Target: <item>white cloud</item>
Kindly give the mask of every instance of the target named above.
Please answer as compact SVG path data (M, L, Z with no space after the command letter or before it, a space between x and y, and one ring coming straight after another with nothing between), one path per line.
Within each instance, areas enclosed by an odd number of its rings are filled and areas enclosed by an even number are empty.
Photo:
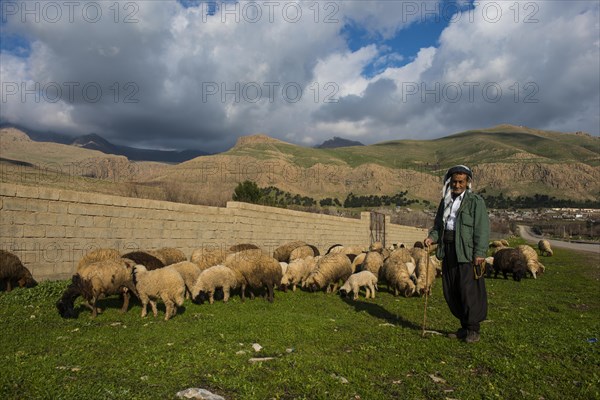
M238 136L260 132L289 141L313 145L335 136L346 136L368 143L389 139L434 137L476 127L484 127L506 122L548 129L599 131L599 14L597 2L479 2L475 9L463 13L442 32L438 47L423 48L407 65L385 67L382 62L396 62L403 56L385 47L370 44L351 52L343 35L344 24L353 23L379 39L401 35L408 25L421 22L427 13L446 4L396 1L347 2L281 3L250 2L231 4L212 15L206 15L206 4L186 9L174 1L120 3L118 16L112 2L94 2L102 5L102 18L91 24L92 8L87 15L76 9L70 22L67 8L58 22L22 20L21 15L8 15L2 32L21 34L32 43L27 59L2 52L1 75L3 100L0 116L3 121L70 134L99 133L116 142L164 147L191 147L221 151L234 144ZM57 84L64 89L62 102L31 101L32 96L8 95L13 83L37 84ZM376 75L367 77L362 73L369 64L379 68ZM498 87L503 91L497 102L489 101ZM501 6L501 17L496 20L496 7ZM96 87L101 87L102 95L94 97ZM303 15L295 13L299 4Z

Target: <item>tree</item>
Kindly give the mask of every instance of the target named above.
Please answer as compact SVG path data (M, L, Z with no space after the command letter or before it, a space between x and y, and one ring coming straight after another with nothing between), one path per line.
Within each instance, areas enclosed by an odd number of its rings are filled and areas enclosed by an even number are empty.
M261 202L262 196L261 191L256 183L251 181L247 180L238 184L234 191L232 198L233 201L245 202L257 204Z

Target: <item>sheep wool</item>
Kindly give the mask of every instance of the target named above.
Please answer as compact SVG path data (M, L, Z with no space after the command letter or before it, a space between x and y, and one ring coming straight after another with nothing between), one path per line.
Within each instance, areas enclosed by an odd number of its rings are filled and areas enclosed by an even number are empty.
M357 300L359 295L360 288L363 287L365 288L365 298L375 298L375 290L377 290L377 276L369 271L365 270L360 272L352 274L350 276L343 285L340 289L340 293L345 296L351 292L353 293L353 300Z
M292 261L288 264L287 269L283 275L281 281L281 286L285 292L290 284L292 287L292 291L296 290L297 285L304 281L312 271L317 262L314 262L314 257L308 257L304 259L297 259Z
M21 287L31 288L36 286L37 284L31 273L22 263L18 256L10 252L4 250L0 250L0 278L7 293L12 290L13 283Z
M189 261L184 261L170 265L165 268L172 268L176 270L182 277L184 281L186 288L186 298L188 298L192 291L192 289L195 283L202 271L197 265Z
M361 271L369 271L375 275L375 276L379 276L379 270L383 265L384 259L381 253L377 251L369 251L366 255L361 265Z
M165 321L169 319L177 313L177 307L182 306L184 301L185 285L184 280L177 270L173 268L163 268L149 271L142 265L136 265L134 268L134 281L142 306L141 318L144 318L147 314L147 306L149 302L151 306L155 318L158 314L155 300L160 298L166 306Z
M118 250L110 248L100 248L87 253L79 261L77 267L77 272L84 266L96 262L110 259L117 260L121 258L121 256Z
M209 303L214 304L214 293L217 288L222 288L224 295L223 301L228 302L230 295L230 291L237 288L239 284L237 277L233 270L223 265L215 265L203 271L198 278L195 283L192 290L192 298L200 302L204 301L206 295L208 295Z
M318 254L315 254L315 252L314 248L309 245L303 245L305 246L300 246L291 251L289 257L289 262L291 262L297 259L301 259L309 257L313 257ZM318 249L317 252L318 253Z
M155 255L147 251L134 251L132 252L126 253L121 256L123 259L127 259L132 261L136 264L144 265L148 270L152 270L162 268L165 266L164 262Z
M242 302L245 301L245 291L247 287L250 290L252 299L255 291L266 289L266 297L269 302L273 302L274 298L274 287L280 284L283 274L278 260L259 249L251 249L229 255L222 264L233 269L240 284Z
M273 253L273 257L278 261L289 262L292 251L299 247L307 246L307 243L300 241L293 241L284 244L275 249Z
M181 250L174 248L168 247L164 247L157 250L150 251L150 253L154 255L162 261L165 266L171 265L183 261L187 261L185 254Z
M237 244L233 245L229 248L229 252L233 253L245 250L254 249L259 249L260 247L256 245L249 243L244 243L240 244Z
M215 265L222 264L227 256L232 253L228 250L222 249L218 247L205 247L193 251L191 256L190 261L196 264L202 270L204 270Z
M505 280L508 279L506 274L511 273L515 281L519 281L526 276L527 268L527 261L522 252L514 248L504 248L498 249L493 258L494 278L496 278L501 271Z
M75 318L74 304L75 300L78 296L82 296L86 301L85 306L91 309L92 313L92 317L96 317L99 310L96 306L98 300L110 295L123 294L123 304L120 312L127 311L129 300L129 292L136 294L136 289L133 282L132 269L133 263L125 259L108 259L85 265L72 277L72 282L56 304L59 314L64 318Z
M545 270L545 266L539 261L537 252L531 246L525 245L520 245L515 248L522 253L526 260L527 269L534 279L536 279L538 275L542 274Z
M414 247L416 248L411 249L411 254L415 260L416 266L415 271L417 279L416 292L420 295L431 293L431 288L435 280L436 274L436 266L432 262L427 250ZM426 271L428 267L430 271Z
M542 256L553 256L553 251L552 249L549 241L545 239L543 239L538 242L538 248Z
M367 255L367 253L361 253L356 256L353 260L351 265L352 269L352 273L354 273L361 270L362 269L362 265Z
M320 258L317 264L316 269L307 279L306 283L313 291L319 289L326 289L326 293L335 293L338 288L340 280L344 281L347 280L352 273L352 270L350 258L346 255L341 253L331 253Z
M415 261L407 248L398 248L392 252L390 256L385 260L379 274L379 279L386 282L390 290L393 290L395 296L398 296L400 292L406 297L411 297L415 292L416 288L411 276L416 268Z

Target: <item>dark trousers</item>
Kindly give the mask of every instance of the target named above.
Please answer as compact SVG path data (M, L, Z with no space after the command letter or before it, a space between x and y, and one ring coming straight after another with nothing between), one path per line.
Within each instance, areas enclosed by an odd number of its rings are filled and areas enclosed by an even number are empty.
M443 291L445 299L453 315L460 320L462 328L474 331L479 332L480 328L480 322L486 319L487 313L487 295L484 278L475 279L472 263L458 263L454 241L449 243L444 243L444 257L442 265L442 273Z

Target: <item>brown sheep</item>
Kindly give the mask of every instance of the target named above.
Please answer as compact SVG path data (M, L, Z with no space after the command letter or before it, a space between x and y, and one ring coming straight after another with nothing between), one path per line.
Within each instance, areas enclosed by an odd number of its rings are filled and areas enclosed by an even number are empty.
M19 286L28 288L35 287L37 283L30 272L22 263L18 256L10 252L4 250L0 250L0 280L3 280L6 292L10 292L14 283Z
M345 281L349 278L352 273L351 261L347 255L340 253L330 253L320 258L314 271L306 280L306 285L311 291L315 291L319 289L325 289L327 293L335 293L338 288L340 280Z
M284 244L275 249L273 253L273 258L280 262L289 262L292 251L299 247L308 245L306 242L300 241L293 241Z
M241 291L241 299L245 302L245 289L248 288L251 293L251 298L255 297L253 291L265 288L267 291L266 298L269 302L273 302L274 298L274 287L280 284L282 277L282 268L277 260L259 249L251 249L228 255L223 264L223 265L233 270L236 274Z
M256 245L249 243L244 243L240 244L233 245L229 248L229 252L233 253L245 250L255 249L259 249L260 247Z
M164 261L149 251L134 251L132 252L126 253L121 256L124 259L130 260L137 264L144 265L148 270L152 270L162 268L165 266Z
M181 250L174 248L168 247L164 247L157 250L150 250L149 253L154 255L162 261L165 266L171 265L177 263L184 261L188 261L185 255Z

